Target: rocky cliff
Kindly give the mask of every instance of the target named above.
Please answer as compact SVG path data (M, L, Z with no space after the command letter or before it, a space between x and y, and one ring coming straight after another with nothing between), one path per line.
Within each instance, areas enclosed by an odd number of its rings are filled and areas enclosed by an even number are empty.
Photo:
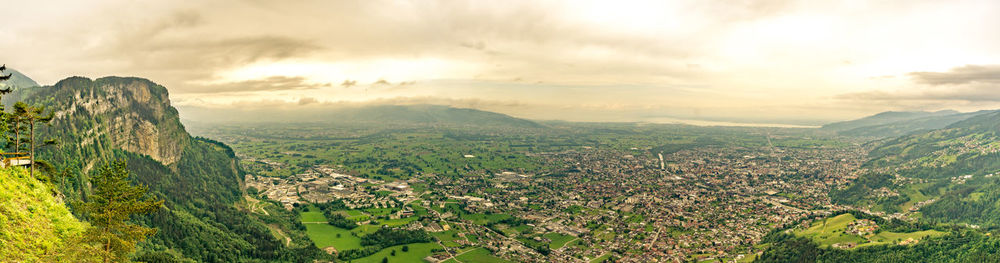
M86 147L96 145L98 152L111 152L107 149L116 149L148 156L166 165L171 165L179 161L185 146L189 144L190 139L179 120L176 110L170 105L167 89L148 80L137 78L107 77L94 80L81 77L73 77L61 81L52 86L38 87L18 90L11 97L11 101L18 98L32 103L44 105L56 115L51 125L58 128L55 135L63 141L79 141L80 146Z
M150 192L166 201L164 208L150 215L137 218L142 224L158 228L159 232L142 245L138 257L164 257L203 262L293 261L301 253L288 251L261 220L233 207L241 198L242 175L231 148L218 142L191 137L180 123L178 113L170 104L167 89L151 81L139 78L107 77L92 80L81 77L70 77L53 85L19 89L3 98L5 106L17 101L46 107L46 113L53 112L55 117L50 124L38 126L37 139L58 139L58 145L41 147L37 154L38 158L54 164L56 168L71 173L58 185L68 201L86 200L90 191L90 179L100 165L113 159L126 160L134 183L148 185Z

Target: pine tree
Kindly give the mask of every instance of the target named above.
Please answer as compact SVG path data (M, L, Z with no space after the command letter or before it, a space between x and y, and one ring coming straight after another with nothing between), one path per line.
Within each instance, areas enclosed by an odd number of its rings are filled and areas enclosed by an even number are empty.
M147 196L148 188L144 186L132 186L129 181L129 172L124 161L116 161L101 168L99 175L92 179L94 192L89 201L80 205L81 209L88 218L92 226L84 234L84 239L101 247L100 256L107 262L121 262L127 260L127 255L135 249L136 243L156 233L157 229L140 226L127 222L132 215L144 214L153 212L162 206L163 201L151 196Z
M34 171L35 145L36 147L35 138L35 126L39 123L49 123L54 117L53 111L46 115L42 115L46 109L42 106L31 106L22 102L17 102L14 106L14 118L15 118L28 125L28 130L29 136L28 141L30 144L29 160L30 158L30 175L34 176Z

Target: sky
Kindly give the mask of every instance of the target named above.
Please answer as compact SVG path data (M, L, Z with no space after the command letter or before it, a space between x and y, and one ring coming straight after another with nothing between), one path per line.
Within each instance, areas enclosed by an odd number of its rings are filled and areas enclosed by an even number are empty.
M742 0L644 1L468 1L453 0L265 1L247 0L165 1L108 0L86 1L0 1L6 12L0 27L0 61L47 86L67 77L133 76L147 78L168 88L173 104L184 112L204 114L262 109L290 112L372 104L438 104L495 111L529 119L587 121L709 122L808 125L851 119L886 111L955 109L961 111L1000 108L1000 33L1000 1L746 1Z

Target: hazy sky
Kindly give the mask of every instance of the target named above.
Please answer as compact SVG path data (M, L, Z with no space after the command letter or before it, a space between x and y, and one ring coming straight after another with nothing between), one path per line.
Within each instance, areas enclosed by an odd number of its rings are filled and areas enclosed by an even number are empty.
M813 124L856 117L886 110L971 110L1000 107L1000 1L584 1L232 1L1 1L6 13L0 28L0 61L47 85L69 76L140 76L167 86L176 107L243 108L277 107L290 110L367 103L432 103L484 109L537 119L600 120L659 120L692 119L772 123Z

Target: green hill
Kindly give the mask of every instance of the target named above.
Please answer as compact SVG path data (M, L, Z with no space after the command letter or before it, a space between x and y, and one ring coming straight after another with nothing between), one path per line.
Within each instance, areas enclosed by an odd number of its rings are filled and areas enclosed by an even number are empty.
M870 156L872 160L868 162L867 167L899 167L907 171L906 175L911 177L936 178L964 175L972 173L982 173L1000 171L1000 145L998 133L1000 129L1000 113L995 112L978 115L952 124L944 128L900 137L883 142L871 151Z
M935 112L885 112L856 120L827 124L820 129L836 132L841 135L863 137L889 138L943 128L954 123L976 116L990 113L995 111L981 111L965 113L961 113L954 111L939 111Z
M941 129L908 135L880 142L869 154L870 160L864 165L871 171L846 187L830 191L831 200L837 203L866 206L878 211L903 212L913 209L924 219L957 224L969 224L992 228L1000 226L1000 193L1000 122L1000 113L985 113L957 122Z
M85 228L86 224L79 221L71 214L61 200L54 197L54 193L48 184L29 176L25 170L20 168L0 169L0 227L0 260L7 262L36 262L40 261L53 262L66 260L65 255L74 251L75 240L80 237Z

